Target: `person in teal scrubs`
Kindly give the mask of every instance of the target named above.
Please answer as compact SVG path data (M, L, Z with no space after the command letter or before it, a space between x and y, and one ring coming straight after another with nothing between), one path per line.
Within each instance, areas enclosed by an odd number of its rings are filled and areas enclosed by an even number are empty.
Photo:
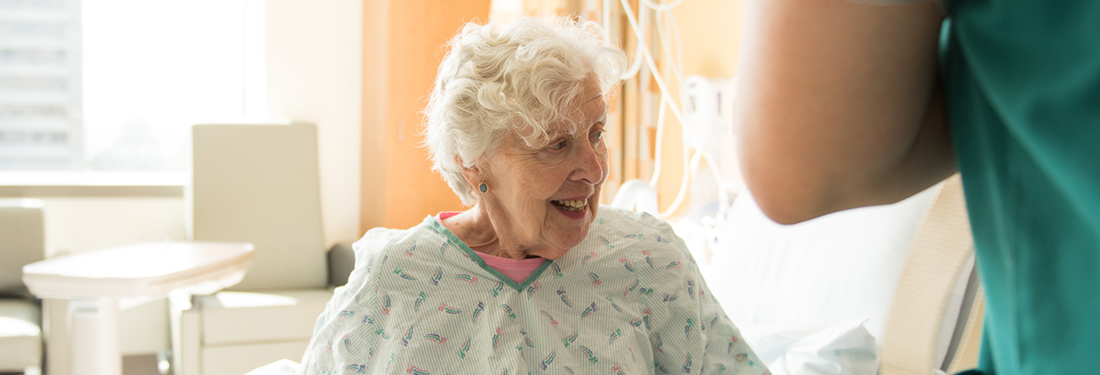
M743 35L737 126L746 181L764 212L779 223L795 223L845 209L896 202L933 185L957 171L961 173L987 303L980 363L974 374L1093 374L1100 371L1100 280L1100 1L1042 1L952 0L948 2L878 2L770 0L747 2Z

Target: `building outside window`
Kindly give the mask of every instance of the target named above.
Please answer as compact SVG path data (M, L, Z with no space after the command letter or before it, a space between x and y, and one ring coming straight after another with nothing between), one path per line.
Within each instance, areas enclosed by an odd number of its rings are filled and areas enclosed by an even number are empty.
M202 122L238 121L264 113L263 60L263 2L255 0L0 0L0 171L143 171L168 172L184 170L189 125Z
M0 170L62 170L81 168L83 150L81 110L80 17L79 2L64 0L0 0Z

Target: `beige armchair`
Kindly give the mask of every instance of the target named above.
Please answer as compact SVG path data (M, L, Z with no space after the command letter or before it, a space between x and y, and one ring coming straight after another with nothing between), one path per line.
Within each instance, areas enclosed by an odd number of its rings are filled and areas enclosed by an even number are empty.
M42 202L34 200L0 200L0 373L11 372L31 372L40 371L43 363L43 345L41 303L28 292L22 281L22 266L44 259L44 236Z
M332 295L322 233L315 125L306 124L279 125L195 125L192 129L191 179L185 190L189 233L192 240L247 242L255 244L254 265L242 282L229 290L207 296L172 296L170 302L174 373L178 375L238 375L283 358L299 361L311 337L314 323Z

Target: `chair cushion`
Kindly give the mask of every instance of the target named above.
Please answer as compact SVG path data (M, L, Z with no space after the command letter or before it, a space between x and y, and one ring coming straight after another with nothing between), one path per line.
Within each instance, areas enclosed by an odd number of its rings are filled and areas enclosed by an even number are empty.
M196 306L202 313L203 346L302 340L308 341L312 336L315 323L334 293L329 289L252 292L220 292L213 295L196 297L197 301Z
M22 266L41 260L45 257L43 219L41 202L32 200L0 200L0 238L4 238L0 243L0 272L0 295L30 296L22 280Z
M20 369L27 367L40 367L42 360L42 339L40 326L41 318L41 310L37 303L29 300L11 299L1 299L0 304L0 371Z

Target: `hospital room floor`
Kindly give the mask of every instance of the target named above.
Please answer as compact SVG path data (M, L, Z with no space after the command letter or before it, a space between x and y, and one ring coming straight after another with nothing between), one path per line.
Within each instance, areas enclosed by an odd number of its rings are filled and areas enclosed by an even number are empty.
M160 375L157 366L157 355L131 355L129 356L124 356L122 365L123 369L123 375ZM10 372L0 372L0 375L39 375L38 371L34 373Z
M160 375L157 365L157 357L154 353L149 355L131 355L123 357L123 375Z

